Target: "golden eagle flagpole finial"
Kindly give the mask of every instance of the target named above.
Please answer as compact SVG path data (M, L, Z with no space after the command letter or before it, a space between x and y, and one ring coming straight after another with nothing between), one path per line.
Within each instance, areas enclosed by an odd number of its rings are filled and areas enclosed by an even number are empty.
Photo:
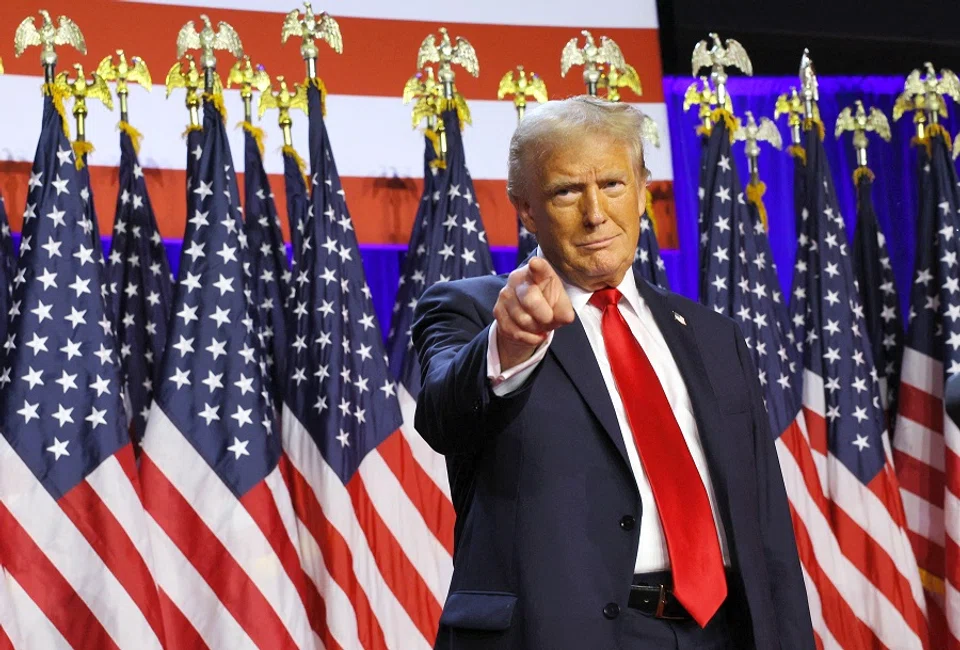
M750 183L755 184L759 183L758 167L757 163L760 152L759 142L767 142L777 149L782 149L782 136L773 121L762 116L758 125L751 111L745 111L746 123L740 126L733 134L733 141L745 141L745 153L748 160L750 175Z
M281 41L284 45L291 36L301 38L300 53L307 65L307 77L312 80L317 78L317 65L318 49L316 44L317 40L325 41L337 54L342 54L343 46L343 40L338 22L326 12L315 14L309 1L304 1L305 8L302 18L299 9L292 10L285 17L281 32Z
M855 149L858 167L867 167L867 147L869 142L866 136L866 132L874 132L884 140L888 142L892 139L888 120L883 112L875 107L871 107L868 113L860 100L855 100L855 107L847 107L843 109L837 119L835 130L835 137L839 139L842 134L847 131L853 132L852 142Z
M85 75L82 65L74 64L76 78L71 81L67 71L62 72L55 77L53 84L54 90L58 95L74 99L73 115L76 121L77 136L73 144L76 156L76 162L78 169L82 166L84 154L92 151L92 147L87 140L85 126L85 121L88 114L87 99L96 99L102 102L108 109L113 110L113 98L109 87L104 79L96 72L92 73L89 81Z
M801 60L799 71L800 84L801 88L800 92L803 102L805 121L805 128L809 128L815 122L820 122L820 117L818 104L819 98L818 81L814 64L809 54L809 50L805 47Z
M173 90L177 88L184 88L186 92L185 104L189 112L189 119L188 130L197 130L201 128L199 116L199 109L201 102L201 96L204 80L199 71L193 56L187 53L183 62L178 60L170 69L165 79L166 97L169 97ZM215 78L215 85L219 85L219 81Z
M270 87L270 78L262 65L253 66L249 56L243 55L230 70L227 77L227 87L229 88L235 85L240 87L240 94L244 104L244 121L252 124L252 98L254 89L262 93Z
M226 50L239 60L243 55L243 47L239 36L232 26L224 22L219 22L215 31L209 18L204 14L200 14L203 27L198 33L193 20L188 22L181 28L177 38L177 59L183 58L187 50L199 49L201 52L199 60L200 66L204 72L204 93L214 95L217 84L216 71L217 60L215 54L215 50Z
M708 135L712 129L711 114L717 102L717 96L710 85L709 78L701 75L699 83L695 81L687 88L684 94L683 110L686 111L696 105L698 109L698 117L701 121L701 125L696 130L701 135Z
M14 38L14 50L17 57L21 56L26 49L31 46L41 46L41 62L45 72L45 83L50 84L54 82L55 69L57 61L56 45L69 45L75 48L82 54L86 54L85 40L78 26L72 20L65 16L58 16L58 25L55 27L49 13L41 8L39 12L43 21L40 27L36 26L34 17L30 16L24 19L17 28Z
M791 143L795 146L801 146L802 142L803 104L796 87L791 86L790 93L781 94L777 99L775 105L774 119L778 119L782 115L788 115L788 123L791 133Z
M445 27L440 27L439 32L441 36L439 43L433 34L429 34L421 44L417 57L417 68L421 69L428 63L438 63L437 77L442 87L443 97L448 100L453 100L455 96L454 82L456 77L452 67L453 63L459 65L469 74L477 78L479 71L479 62L474 48L465 38L458 36L454 45Z
M267 76L267 84L261 93L258 105L258 117L262 117L267 110L278 110L279 114L278 122L283 134L284 147L293 147L291 128L293 124L289 112L294 109L298 109L306 113L308 109L308 101L306 87L295 83L293 93L289 90L283 75L276 76L277 90L273 90L274 86L269 82L269 76Z
M498 89L498 99L504 99L509 95L513 95L513 102L517 111L518 121L523 118L528 96L540 103L548 101L548 95L545 82L535 73L527 73L522 65L518 65L515 71L508 71L501 79Z
M730 67L739 68L746 76L752 76L753 70L751 61L744 47L737 41L733 39L727 39L725 46L716 33L709 33L712 45L705 40L700 41L693 50L691 61L693 75L697 76L703 68L709 68L711 81L716 90L718 107L732 113L727 94L726 86L728 79L725 68Z
M116 50L118 60L115 64L113 55L109 55L100 61L96 73L106 82L116 82L116 93L119 99L120 106L121 122L128 122L128 107L129 83L138 83L149 92L152 90L152 79L146 64L140 57L132 57L129 64L123 50Z
M613 40L605 36L601 37L599 47L596 43L591 33L583 29L581 33L585 38L585 45L581 48L578 44L578 38L574 37L564 46L561 55L561 76L565 76L572 66L579 65L584 67L583 77L587 93L592 96L596 96L602 73L600 65L607 64L618 70L624 70L626 66L621 49Z
M412 110L412 126L416 130L425 119L427 131L435 132L438 119L442 111L440 107L442 95L442 86L436 81L432 66L427 66L409 78L405 84L402 95L403 104L414 102Z
M625 63L623 70L612 65L608 65L608 70L601 73L601 77L598 83L598 87L602 87L606 89L606 100L613 102L619 102L621 98L620 95L620 88L628 88L634 92L637 96L642 96L642 86L638 74L633 66Z

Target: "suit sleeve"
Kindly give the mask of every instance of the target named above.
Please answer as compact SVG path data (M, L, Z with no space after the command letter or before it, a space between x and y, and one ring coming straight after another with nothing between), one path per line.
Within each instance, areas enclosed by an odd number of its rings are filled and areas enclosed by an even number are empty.
M528 398L530 386L538 370L519 389L504 396L495 396L488 378L487 353L491 314L454 283L440 283L425 291L418 304L412 335L421 365L422 384L417 403L415 425L419 433L435 451L444 455L473 453L491 440L517 416Z
M766 567L771 587L771 594L782 650L813 650L815 645L805 586L800 564L786 493L757 371L739 328L736 328L737 351L749 390L753 425L759 500L759 519L765 554Z

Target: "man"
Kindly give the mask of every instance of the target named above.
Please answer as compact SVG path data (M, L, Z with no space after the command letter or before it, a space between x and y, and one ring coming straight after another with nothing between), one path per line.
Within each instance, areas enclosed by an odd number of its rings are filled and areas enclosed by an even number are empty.
M485 277L435 285L422 296L413 334L422 365L423 383L416 414L416 428L433 448L446 456L457 519L453 582L440 621L437 649L615 649L706 648L809 649L815 646L785 493L757 376L736 323L635 277L631 269L647 192L639 112L627 105L580 97L540 105L521 122L510 145L508 191L525 227L537 237L540 248L529 261L506 277Z

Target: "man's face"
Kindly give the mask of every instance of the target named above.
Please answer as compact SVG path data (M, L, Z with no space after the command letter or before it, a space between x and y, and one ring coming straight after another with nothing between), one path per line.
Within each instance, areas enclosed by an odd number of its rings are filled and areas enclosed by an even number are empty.
M553 146L538 174L534 174L525 196L518 200L516 206L524 226L536 236L544 256L567 281L586 290L595 290L608 286L617 286L633 262L639 235L640 216L645 209L645 182L632 159L628 146L612 138L592 134L586 137L575 137Z

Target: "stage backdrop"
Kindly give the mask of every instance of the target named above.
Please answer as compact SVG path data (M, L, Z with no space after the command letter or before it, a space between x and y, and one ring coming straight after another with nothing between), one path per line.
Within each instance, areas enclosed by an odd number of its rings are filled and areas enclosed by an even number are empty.
M464 132L466 156L490 242L495 246L516 246L516 216L505 195L507 146L517 120L513 103L495 99L500 78L519 63L542 76L553 98L583 93L582 68L573 68L565 79L560 76L560 55L564 45L584 29L613 38L641 77L644 94L637 105L659 123L664 145L648 155L663 248L675 248L668 128L663 95L655 0L636 0L614 12L598 12L594 6L575 0L548 0L445 3L423 0L332 0L316 7L338 18L345 44L341 57L321 44L318 70L328 89L327 126L360 243L365 244L407 244L422 185L423 138L411 128L410 109L399 100L404 83L415 71L416 55L424 37L445 25L452 36L463 36L475 47L481 66L478 80L457 68L457 86L468 101L474 122ZM163 237L181 238L184 227L185 112L182 89L166 100L162 82L175 59L175 38L185 22L207 12L214 23L222 20L234 25L254 63L263 63L269 73L298 81L306 75L296 39L279 44L284 13L299 6L294 0L48 0L3 0L0 4L0 54L7 71L0 84L0 188L7 199L14 231L19 229L28 177L39 131L41 110L39 50L32 49L19 59L13 56L13 36L19 22L42 6L54 16L65 13L79 25L85 35L89 54L84 57L68 47L60 48L60 72L79 60L89 74L103 57L119 48L147 60L156 86L151 94L133 87L130 97L130 120L145 136L140 155ZM93 186L102 233L111 233L117 184L115 167L120 158L116 127L118 115L91 101L88 133L97 150L91 157ZM282 142L274 112L257 123L267 131L265 163L281 214L285 215L280 148ZM232 149L238 170L243 171L242 132L231 127L243 116L238 90L227 90L226 95ZM294 112L294 139L302 154L306 154L307 120ZM219 72L223 76L234 62L228 53L220 53Z

